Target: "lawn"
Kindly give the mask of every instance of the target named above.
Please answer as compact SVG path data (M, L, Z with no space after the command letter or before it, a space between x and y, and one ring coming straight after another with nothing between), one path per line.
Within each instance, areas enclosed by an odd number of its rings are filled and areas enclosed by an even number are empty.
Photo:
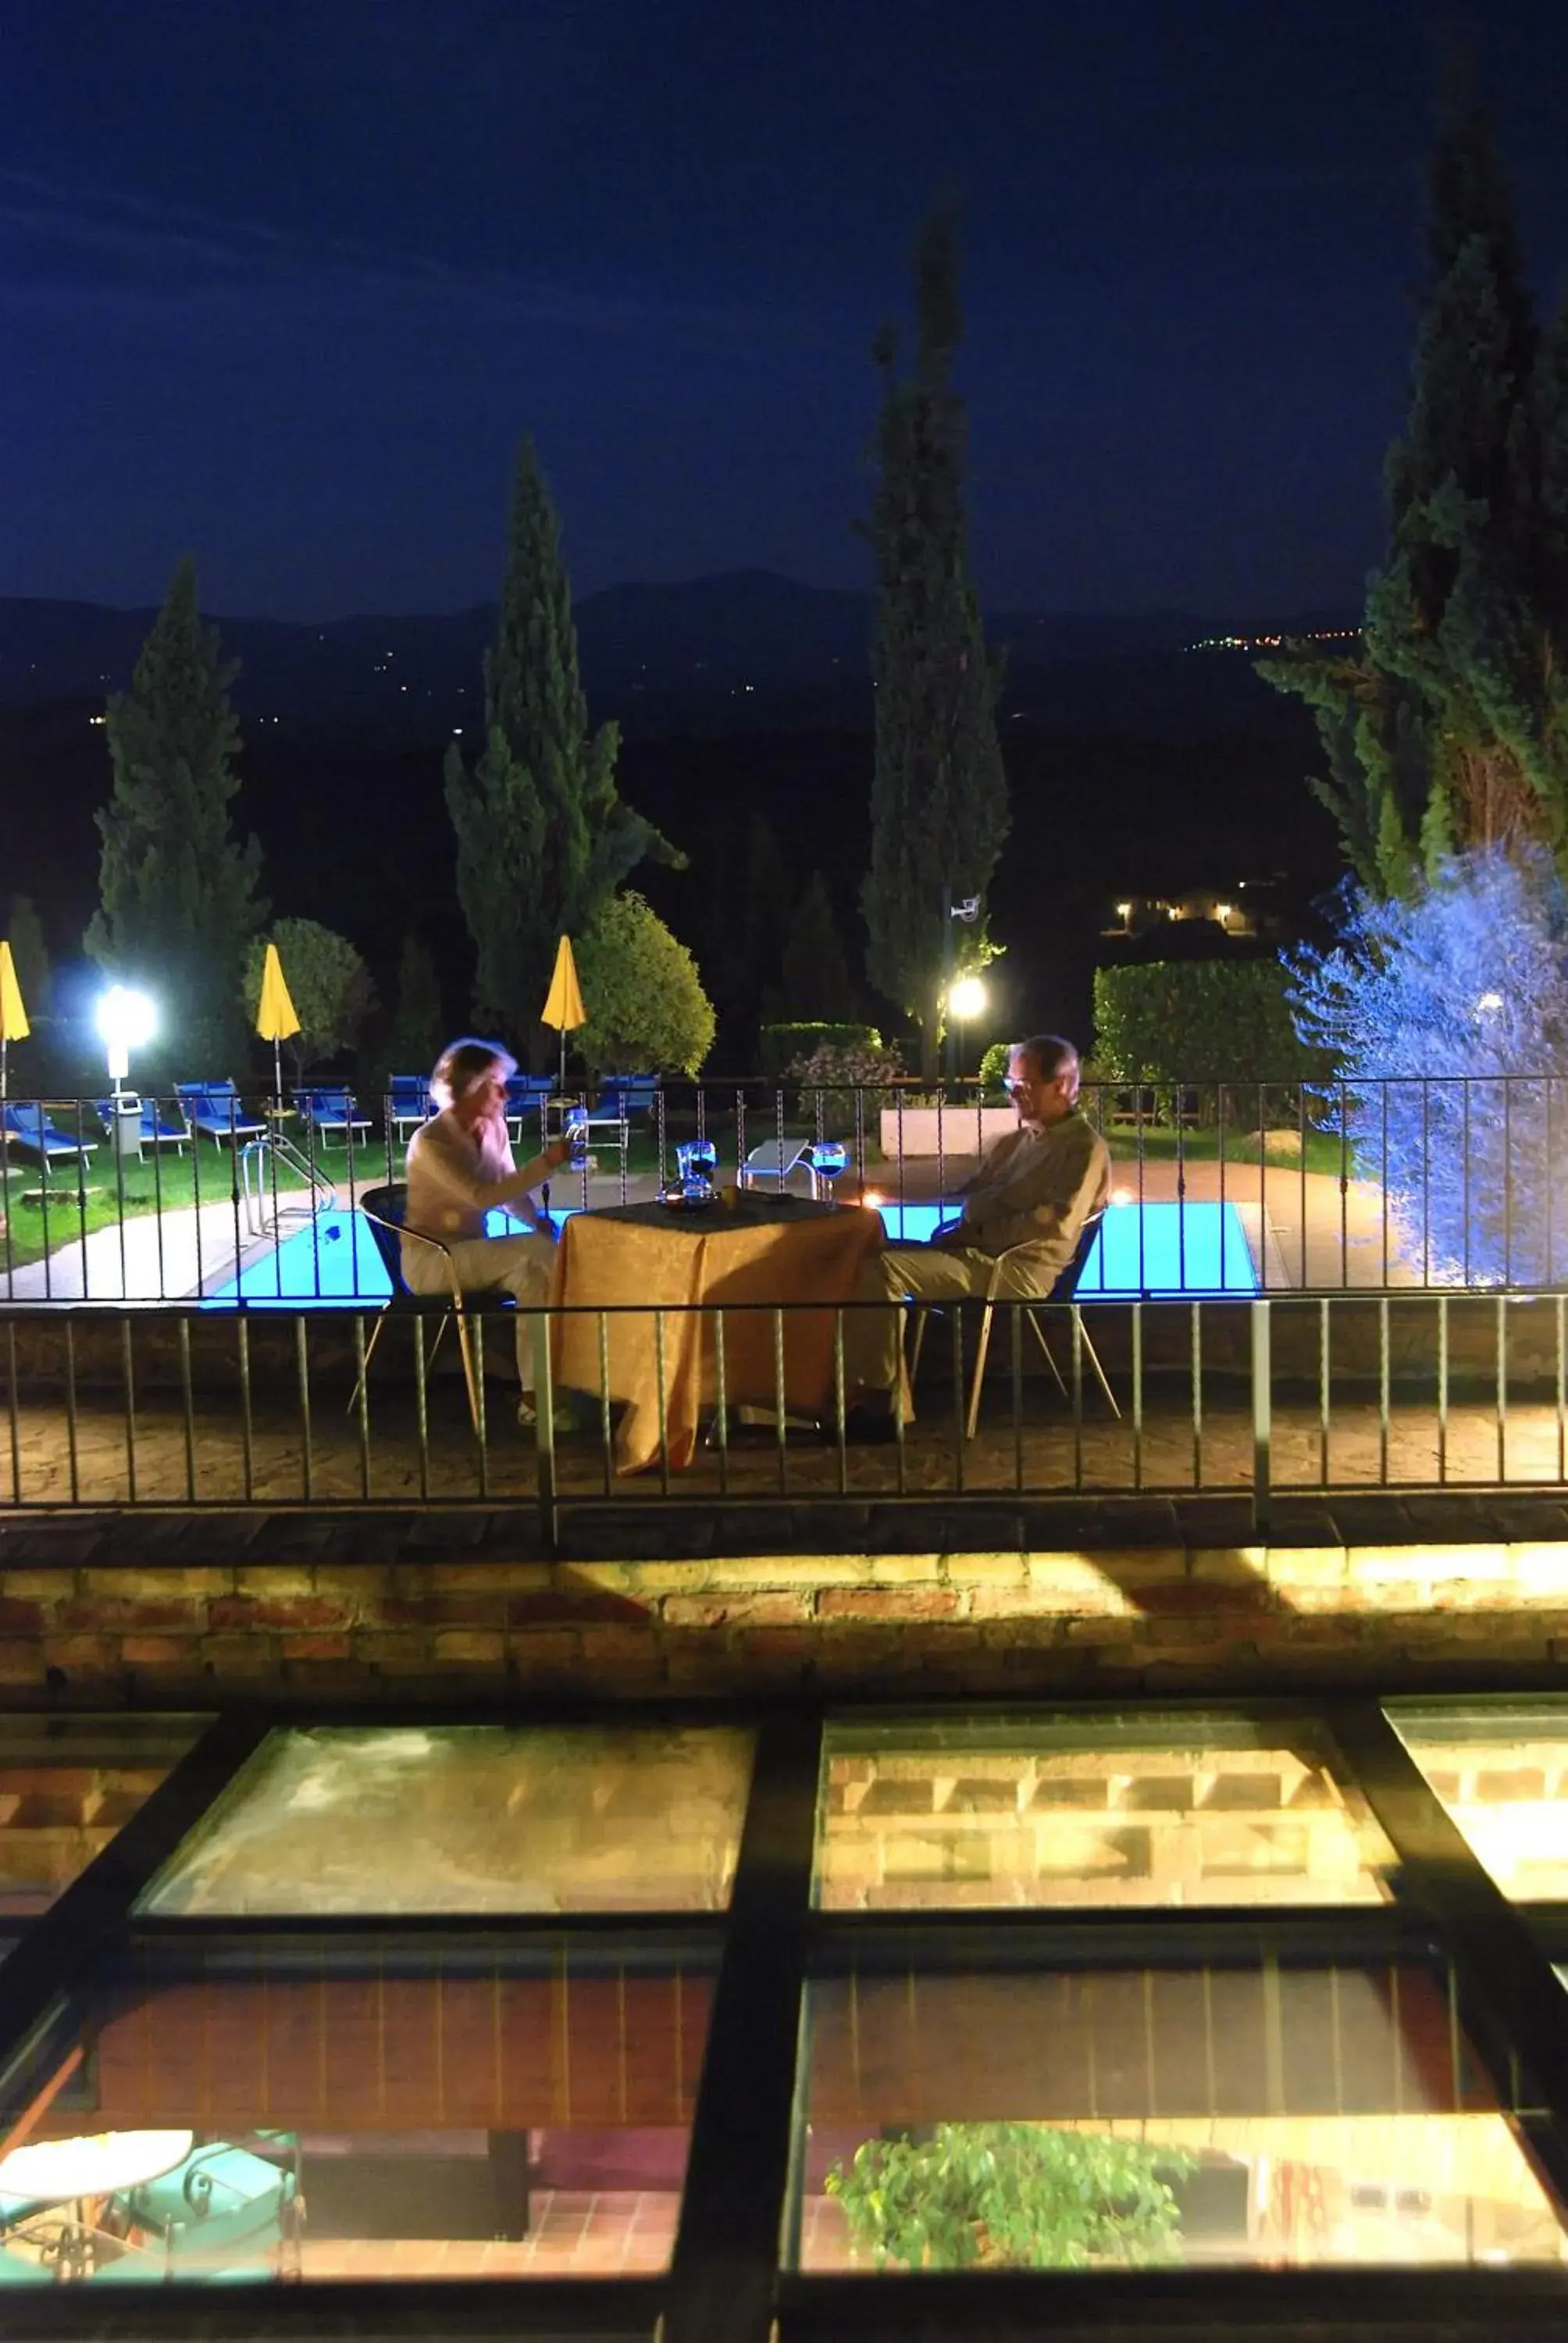
M139 1163L117 1164L106 1144L100 1145L77 1175L76 1166L55 1163L45 1177L35 1161L16 1151L0 1156L0 1224L5 1229L0 1262L16 1270L95 1232L153 1213L230 1202L235 1195L238 1166L230 1150L204 1141L177 1156L169 1149ZM272 1157L253 1175L264 1180L266 1194L297 1192L307 1184L304 1177ZM321 1175L347 1192L349 1159L346 1147L317 1147L314 1160ZM385 1143L373 1141L354 1149L354 1172L360 1181L386 1175Z

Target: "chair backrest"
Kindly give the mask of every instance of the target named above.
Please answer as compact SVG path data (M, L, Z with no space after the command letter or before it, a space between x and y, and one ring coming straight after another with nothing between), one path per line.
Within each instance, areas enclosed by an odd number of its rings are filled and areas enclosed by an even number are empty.
M428 1077L421 1075L393 1075L388 1077L387 1094L397 1108L403 1111L424 1111L431 1106Z
M659 1088L659 1077L656 1074L606 1078L598 1093L597 1110L599 1114L611 1113L626 1116L635 1111L644 1111L651 1110Z
M807 1161L811 1142L804 1138L786 1137L781 1142L776 1135L750 1149L745 1157L746 1169L781 1178Z
M211 1103L218 1112L226 1112L229 1104L238 1099L237 1089L231 1077L218 1080L176 1083L176 1091L182 1100L206 1105Z
M41 1105L9 1101L0 1114L0 1121L5 1127L19 1136L36 1140L41 1137L45 1127L45 1119Z
M390 1183L362 1192L357 1200L357 1208L367 1220L378 1253L389 1277L394 1296L407 1296L410 1291L403 1275L399 1235L406 1214L407 1193L406 1182Z
M506 1086L507 1107L512 1111L535 1105L550 1095L555 1087L555 1076L519 1074L508 1079Z
M1067 1302L1072 1300L1099 1234L1103 1215L1103 1211L1090 1215L1085 1222L1072 1255L1054 1283L1049 1299L1053 1302Z
M355 1102L350 1087L345 1086L314 1087L295 1091L297 1110L308 1118L333 1121L347 1121L355 1113Z

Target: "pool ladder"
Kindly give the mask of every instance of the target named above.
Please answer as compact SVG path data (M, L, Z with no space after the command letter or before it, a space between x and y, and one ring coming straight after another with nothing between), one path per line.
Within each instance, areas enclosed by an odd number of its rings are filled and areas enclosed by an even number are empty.
M246 1227L252 1237L274 1234L286 1212L300 1210L310 1219L321 1209L335 1209L337 1200L335 1183L317 1163L284 1133L269 1132L249 1141L240 1152L240 1184ZM293 1190L281 1195L266 1178L266 1165L269 1160L305 1179L306 1195L299 1198ZM269 1216L268 1205L276 1207Z

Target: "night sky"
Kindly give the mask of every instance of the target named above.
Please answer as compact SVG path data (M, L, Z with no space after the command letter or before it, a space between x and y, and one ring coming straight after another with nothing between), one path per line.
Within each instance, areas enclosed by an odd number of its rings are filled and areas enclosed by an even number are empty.
M1379 467L1402 410L1445 10L1413 0L9 0L0 69L0 593L155 602L182 550L196 553L209 608L292 617L454 608L494 595L512 449L532 429L560 506L575 589L763 565L821 584L862 584L868 558L851 532L877 394L866 348L880 316L905 302L913 230L944 178L965 191L975 569L993 607L1114 611L1175 606L1237 627L1355 600L1380 539ZM1496 113L1543 299L1568 270L1568 10L1560 0L1495 0L1467 29Z

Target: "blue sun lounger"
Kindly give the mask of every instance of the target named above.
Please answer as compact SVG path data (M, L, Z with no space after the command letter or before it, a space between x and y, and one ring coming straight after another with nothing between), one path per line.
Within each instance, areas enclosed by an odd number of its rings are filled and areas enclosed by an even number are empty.
M48 1165L59 1161L84 1161L95 1152L97 1142L58 1129L49 1119L43 1105L35 1102L8 1102L0 1111L0 1131L8 1145L24 1149Z
M246 1114L233 1081L178 1084L175 1087L194 1134L208 1136L217 1144L260 1136L266 1129L266 1123Z
M154 1098L143 1097L140 1102L140 1141L143 1147L174 1146L181 1153L193 1134L181 1111L181 1120L176 1122L166 1119L161 1114L159 1101ZM106 1133L112 1133L116 1103L113 1099L102 1098L95 1101L95 1110Z
M345 1085L311 1087L295 1091L296 1108L306 1128L320 1139L337 1138L346 1141L351 1132L356 1139L370 1131L372 1119L359 1111L351 1090Z
M388 1128L401 1143L409 1130L416 1128L430 1118L435 1111L429 1090L429 1077L423 1075L391 1075L388 1080L386 1110Z

